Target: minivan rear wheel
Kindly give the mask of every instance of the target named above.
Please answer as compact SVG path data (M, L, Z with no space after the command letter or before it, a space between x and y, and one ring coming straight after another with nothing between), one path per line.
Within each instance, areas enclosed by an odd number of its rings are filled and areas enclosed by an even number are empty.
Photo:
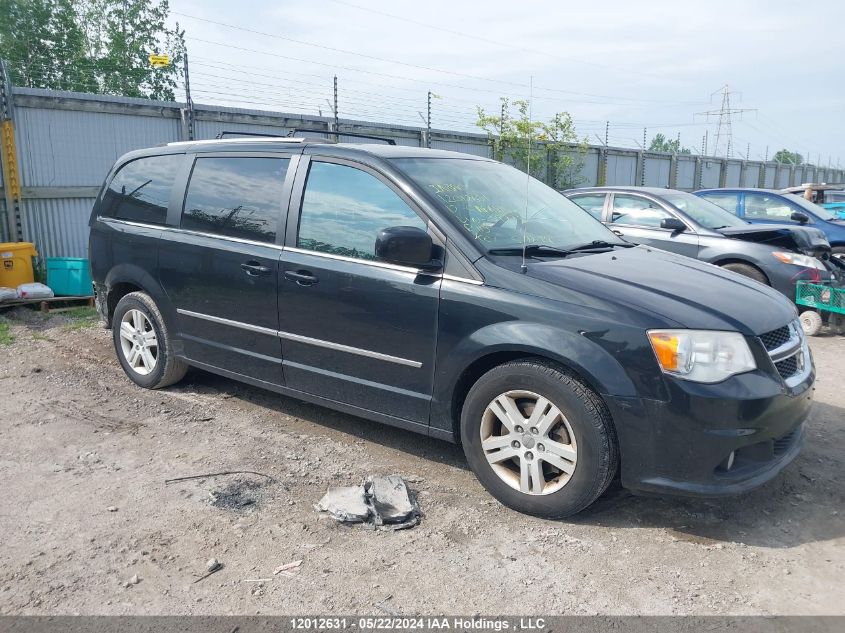
M503 504L517 511L547 518L561 518L577 513L591 504L604 492L616 473L618 458L618 450L612 421L604 403L581 379L564 369L540 360L521 360L507 363L490 370L475 383L466 397L461 416L461 434L464 451L470 466L483 486Z
M742 263L733 262L720 265L723 269L731 271L747 277L765 285L770 285L766 275L759 269L751 265Z
M139 386L150 389L157 389L171 385L182 379L187 371L187 365L173 355L170 335L160 311L151 297L143 292L133 292L122 297L115 308L112 321L113 341L118 358L127 376Z

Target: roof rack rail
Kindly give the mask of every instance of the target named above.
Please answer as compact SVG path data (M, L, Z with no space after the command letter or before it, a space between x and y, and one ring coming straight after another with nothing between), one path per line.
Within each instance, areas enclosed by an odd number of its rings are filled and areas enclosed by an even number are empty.
M341 135L359 138L364 138L382 141L390 145L396 146L396 141L390 138L362 133L319 129L311 128L292 128L288 135L288 136L292 136L297 133L305 132L306 133L312 133L329 134L337 136Z

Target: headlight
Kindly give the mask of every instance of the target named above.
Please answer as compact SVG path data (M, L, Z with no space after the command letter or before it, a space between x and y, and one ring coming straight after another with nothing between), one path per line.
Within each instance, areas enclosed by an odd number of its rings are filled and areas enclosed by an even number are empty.
M745 338L737 332L689 330L651 330L647 332L648 337L663 372L687 380L704 383L714 383L722 381L733 375L756 369L756 364Z
M809 256L791 252L773 252L772 255L784 263L820 270L825 270L825 268L821 261L815 258Z

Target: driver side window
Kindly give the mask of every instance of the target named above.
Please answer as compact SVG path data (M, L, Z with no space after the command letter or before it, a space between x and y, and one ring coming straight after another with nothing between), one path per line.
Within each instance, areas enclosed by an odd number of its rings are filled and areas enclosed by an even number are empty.
M396 226L409 226L427 230L427 223L409 207L398 194L380 180L365 171L345 165L315 161L310 166L302 203L297 244L299 248L367 260L375 260L375 241L380 230Z
M787 202L780 198L775 196L756 193L747 193L745 196L745 216L750 219L795 223L791 216L794 210Z
M615 193L611 218L611 223L652 228L659 228L662 220L673 217L670 213L660 207L655 203L647 199L636 196Z

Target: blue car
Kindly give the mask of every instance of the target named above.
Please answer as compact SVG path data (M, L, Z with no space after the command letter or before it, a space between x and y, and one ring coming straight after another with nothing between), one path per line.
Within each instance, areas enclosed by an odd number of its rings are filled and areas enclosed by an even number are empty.
M794 225L805 224L814 226L824 232L831 246L832 254L841 258L845 257L845 219L839 218L832 212L797 195L769 189L738 189L723 188L696 191L695 194L712 202L743 219L752 222L789 224Z

